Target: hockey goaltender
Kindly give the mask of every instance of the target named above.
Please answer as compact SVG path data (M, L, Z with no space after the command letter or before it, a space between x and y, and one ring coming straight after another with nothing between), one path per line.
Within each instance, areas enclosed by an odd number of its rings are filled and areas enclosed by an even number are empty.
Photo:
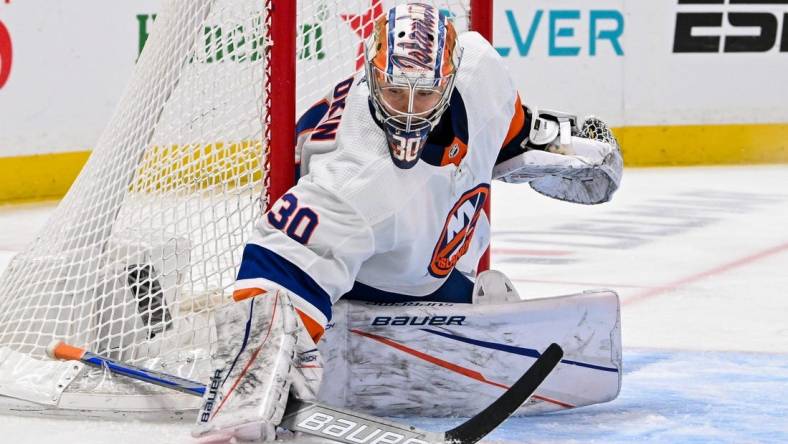
M339 299L361 301L354 310L377 319L364 325L417 326L412 334L429 334L433 341L451 339L459 345L470 343L523 358L532 350L517 344L480 340L454 333L450 329L472 323L474 305L506 304L532 307L493 311L488 315L498 324L532 324L540 329L538 311L547 309L543 301L514 302L520 299L510 282L501 272L487 271L476 276L476 264L489 243L489 219L484 210L492 179L513 183L527 183L538 192L557 199L584 204L607 202L619 185L623 168L619 146L603 121L592 117L579 122L574 116L524 105L496 50L474 31L458 35L448 18L432 6L412 2L393 8L375 22L373 34L366 43L364 70L335 85L324 99L309 108L297 122L297 155L300 179L261 219L244 251L231 305L216 315L219 344L212 389L206 391L194 436L206 441L273 440L290 396L307 401L319 395L326 359L316 347L328 326L338 323L334 305ZM613 316L600 349L607 347L608 364L581 362L573 357L568 342L564 386L545 391L540 399L555 407L571 407L616 397L621 369L616 367L617 297L609 291L616 302L604 310ZM390 385L379 394L390 407L419 401L395 394L397 370L392 363ZM418 352L378 333L356 329L345 327L368 339L373 346L399 345L402 352L418 356ZM609 375L608 384L578 379L584 370ZM358 359L358 348L330 352L344 361ZM587 395L580 386L607 385L607 394ZM322 392L331 393L339 372L327 373ZM493 325L474 326L478 335L495 330ZM570 313L572 302L561 298L549 307L565 305ZM456 371L442 359L434 358L432 363ZM485 355L489 366L503 366L490 355ZM388 306L400 309L399 315L382 313ZM442 409L424 397L425 408ZM423 347L442 347L424 338ZM491 369L479 380L490 382ZM355 317L343 314L348 323Z

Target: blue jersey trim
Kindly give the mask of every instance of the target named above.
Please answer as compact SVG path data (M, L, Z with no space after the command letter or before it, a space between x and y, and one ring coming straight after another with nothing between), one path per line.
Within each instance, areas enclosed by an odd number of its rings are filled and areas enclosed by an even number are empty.
M298 136L304 132L315 128L329 111L329 104L324 100L316 103L300 116L296 124L296 136Z
M344 299L386 303L397 302L424 302L471 303L472 299L473 282L457 270L453 270L440 288L431 294L424 296L414 296L384 291L356 281L351 290L343 296Z
M314 306L324 314L330 322L331 316L331 299L327 292L320 287L314 279L301 269L276 253L261 246L253 244L247 244L244 249L242 262L238 275L238 279L250 279L261 278L269 280L283 286Z

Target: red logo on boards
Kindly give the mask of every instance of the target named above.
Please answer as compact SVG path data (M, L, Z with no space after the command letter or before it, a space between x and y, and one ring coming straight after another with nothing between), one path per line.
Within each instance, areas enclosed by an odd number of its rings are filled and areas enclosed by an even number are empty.
M371 6L362 14L341 14L340 17L352 28L355 33L361 40L358 47L357 54L355 69L361 69L364 65L364 41L372 34L374 27L374 20L383 15L382 0L371 0Z
M480 216L483 211L485 203L489 196L489 185L482 184L467 192L460 198L449 213L437 244L434 250L429 267L429 272L432 276L440 278L448 276L459 260L469 249Z
M10 33L2 21L0 21L0 89L4 86L10 75L12 60L12 49Z

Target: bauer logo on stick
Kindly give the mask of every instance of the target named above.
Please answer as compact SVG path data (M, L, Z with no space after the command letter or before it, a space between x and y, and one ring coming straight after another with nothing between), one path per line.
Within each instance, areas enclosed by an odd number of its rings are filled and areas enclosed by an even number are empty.
M376 427L372 424L353 421L346 418L335 418L334 416L321 412L315 412L297 424L301 430L307 430L313 432L317 435L332 438L344 438L347 442L370 443L411 444L429 444L426 441L391 430L387 430Z

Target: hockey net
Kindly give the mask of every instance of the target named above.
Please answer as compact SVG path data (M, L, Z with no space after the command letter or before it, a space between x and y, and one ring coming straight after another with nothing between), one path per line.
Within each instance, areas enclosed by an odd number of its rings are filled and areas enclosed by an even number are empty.
M159 14L125 92L84 169L35 241L15 257L0 279L0 403L31 411L167 411L197 407L197 401L184 395L172 395L158 388L114 378L105 372L47 359L45 349L55 338L107 356L192 379L207 381L215 336L211 310L228 301L246 238L267 206L272 189L290 186L277 177L292 177L270 165L275 153L292 158L292 137L278 147L270 142L276 102L292 101L298 114L327 92L333 84L358 70L361 38L370 34L373 20L396 2L379 0L299 0L296 9L296 94L286 92L293 76L277 77L277 61L270 50L278 44L271 34L272 23L283 19L273 7L292 0L167 0ZM437 1L435 5L450 12L459 31L469 28L470 0Z

